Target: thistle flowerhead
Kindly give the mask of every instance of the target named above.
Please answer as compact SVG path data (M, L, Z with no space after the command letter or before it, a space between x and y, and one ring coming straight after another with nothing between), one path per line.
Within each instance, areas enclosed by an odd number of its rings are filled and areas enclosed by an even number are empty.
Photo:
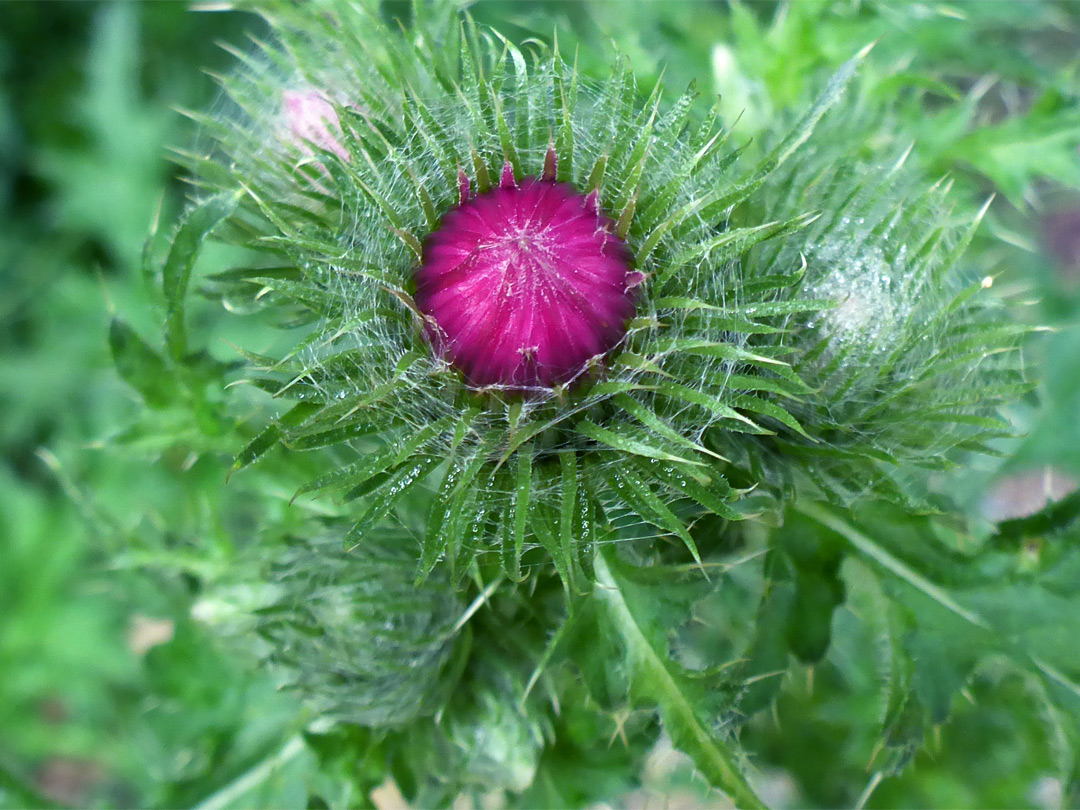
M464 19L426 21L414 48L361 7L349 6L329 17L283 7L274 13L284 46L263 64L255 59L226 87L247 119L207 125L220 156L192 156L191 166L209 192L206 206L234 206L220 232L267 254L265 267L230 274L217 287L234 303L246 294L254 305L308 331L284 357L256 357L251 382L296 406L242 452L238 466L249 464L280 440L292 450L325 450L330 469L298 493L338 491L357 504L346 543L353 545L415 498L428 505L419 576L443 560L461 573L471 559L495 559L511 579L551 560L568 585L588 581L596 542L658 532L675 537L692 560L702 559L690 527L702 514L741 520L737 485L766 492L784 484L784 447L804 454L828 443L829 409L806 409L816 390L792 361L810 348L791 345L790 319L837 305L802 283L804 263L824 254L792 247L820 215L814 198L770 204L770 192L853 73L859 56L844 66L802 120L756 165L742 167L715 112L699 115L694 88L666 104L659 87L643 102L624 60L603 83L580 78L554 47L524 52ZM281 64L289 85L321 88L285 94L289 131L283 140L263 99L281 98ZM849 329L866 335L881 319L851 317ZM299 149L319 151L317 168L294 158ZM820 323L856 305L848 300Z
M572 186L555 182L555 153L551 150L547 176L516 182L509 162L503 169L500 185L480 195L462 200L426 239L415 279L417 306L429 320L429 333L434 343L474 386L545 387L569 381L581 373L589 359L601 357L619 344L633 311L629 257L623 242L615 233L615 224L598 210L595 192L590 198L579 194Z

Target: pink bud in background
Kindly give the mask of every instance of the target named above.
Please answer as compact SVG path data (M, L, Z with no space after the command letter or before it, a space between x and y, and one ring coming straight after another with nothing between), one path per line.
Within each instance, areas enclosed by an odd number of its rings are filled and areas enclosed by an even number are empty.
M338 139L341 132L340 122L334 107L324 95L315 90L292 90L283 92L283 105L286 122L290 132L308 155L312 153L309 144L313 144L336 154L343 160L349 160L349 154Z
M475 386L501 385L513 388L547 387L573 379L594 356L610 351L622 338L635 309L628 282L630 256L613 223L570 185L529 178L517 185L507 170L499 187L468 200L449 212L423 245L423 260L416 274L416 304L434 325L428 332L436 346Z

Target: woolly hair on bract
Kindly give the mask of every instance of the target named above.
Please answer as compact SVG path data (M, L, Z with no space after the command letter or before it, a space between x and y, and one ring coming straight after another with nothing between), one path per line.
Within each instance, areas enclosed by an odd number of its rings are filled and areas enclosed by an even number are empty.
M335 468L303 487L299 494L335 491L361 503L345 543L355 544L424 484L434 488L420 566L421 577L443 558L460 573L475 554L497 554L507 575L516 580L548 557L568 584L589 579L594 543L633 525L678 538L693 559L701 559L686 524L705 511L733 521L743 518L724 473L729 460L707 438L720 430L749 455L759 452L754 436L805 433L788 408L807 386L773 347L748 348L753 336L775 333L786 316L819 307L816 301L775 299L791 278L776 274L747 285L739 258L754 245L795 233L818 217L812 210L728 228L727 215L797 152L853 74L861 53L843 67L818 100L761 164L742 168L714 111L699 117L693 88L665 104L660 86L642 102L627 62L617 58L608 81L590 82L565 63L557 48L531 43L528 53L458 15L434 14L403 38L360 4L326 8L272 6L268 15L281 41L244 58L244 68L224 84L233 109L228 117L199 116L211 148L183 156L205 198L192 217L210 208L224 220L217 233L266 255L265 266L222 273L211 281L231 303L245 297L307 334L282 358L250 355L253 383L296 405L242 451L236 467L252 463L280 440L291 450L329 449ZM452 221L451 213L498 190L520 194L532 183L558 183L575 205L590 207L627 251L626 289L634 304L613 345L607 342L577 367L524 384L470 379L432 339L433 323L414 298L426 240ZM378 445L358 455L355 441Z
M790 315L782 331L763 339L776 350L787 349L786 358L809 389L790 409L809 435L780 435L771 440L765 463L778 476L806 484L807 491L848 505L871 493L920 511L928 508L923 472L950 468L965 452L994 453L992 441L1015 434L1000 409L1035 387L1025 373L1021 346L1024 336L1038 328L1016 321L993 290L993 278L969 273L961 261L990 203L971 216L955 215L946 178L928 186L905 165L911 148L895 153L891 161L869 160L827 146L860 141L851 130L868 126L854 115L851 121L827 124L807 161L778 171L765 189L766 205L780 215L810 207L824 213L815 223L780 243L768 244L746 265L748 276L777 267L797 267L797 281L783 290L778 298L821 300L822 309Z

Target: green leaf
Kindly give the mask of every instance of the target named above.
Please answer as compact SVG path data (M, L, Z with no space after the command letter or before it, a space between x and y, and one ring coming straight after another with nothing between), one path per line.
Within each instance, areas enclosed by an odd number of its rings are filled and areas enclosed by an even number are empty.
M179 390L175 376L162 357L156 352L129 326L118 318L114 318L110 326L109 343L112 356L118 372L125 381L138 391L151 407L163 407L176 402Z
M1002 521L998 526L998 530L994 539L995 543L1017 543L1026 538L1047 536L1053 534L1060 534L1080 527L1080 488L1060 500L1050 502L1040 511L1028 516Z
M988 626L978 614L960 605L948 592L913 569L831 510L818 504L804 503L797 506L797 510L836 532L847 540L856 549L885 569L917 589L949 611L974 626L984 629Z
M782 328L759 323L748 318L739 316L737 307L735 310L710 304L686 297L664 297L655 302L657 309L674 309L692 312L703 312L707 314L709 325L721 329L744 334L775 334L783 331Z
M710 312L733 318L754 316L761 317L772 317L807 312L812 312L835 307L837 302L827 299L818 299L751 303L733 307L729 306L719 306L686 297L662 297L655 302L658 309L669 308L693 311L697 310Z
M215 227L235 210L243 192L239 190L214 196L194 207L184 218L171 244L163 269L162 282L166 305L166 320L165 339L170 355L176 360L180 360L188 353L184 321L186 293L192 270L206 238Z
M950 156L971 165L991 179L1016 207L1024 208L1032 184L1039 179L1046 178L1080 189L1080 167L1075 157L1080 142L1080 114L1074 102L1050 90L1042 99L1037 100L1026 114L1010 116L996 125L979 127L953 146Z
M765 367L777 374L784 374L794 378L793 373L787 363L761 354L755 354L732 343L691 338L665 338L657 343L657 351L663 354L674 353L694 354Z
M714 718L703 717L700 713L707 700L703 692L708 688L698 680L690 678L668 655L668 640L665 634L659 634L648 616L649 606L647 601L636 599L623 577L623 566L617 563L613 550L597 553L595 560L596 582L595 597L606 609L605 614L610 627L624 643L632 669L632 690L658 706L666 729L674 744L693 759L696 766L712 785L725 791L738 808L765 808L740 769L736 750L713 732Z
M553 67L553 78L555 109L558 123L555 149L558 157L557 176L558 182L570 182L573 178L573 162L574 142L573 115L576 98L578 75L576 68L571 71L571 86L566 88L563 72L564 64L558 50L557 39L554 46Z
M727 388L740 391L763 391L779 395L785 398L798 401L801 395L811 392L811 388L801 381L797 383L788 378L782 378L760 375L729 374L724 379Z
M815 503L799 503L795 509L835 533L897 583L906 586L901 595L915 594L923 599L917 605L934 607L933 625L922 630L961 636L970 661L995 649L1009 655L1017 664L1052 680L1068 692L1080 699L1080 685L1065 672L1080 672L1080 660L1074 644L1060 643L1078 631L1073 594L1062 597L1052 580L1044 583L1002 578L995 559L986 554L981 564L988 566L988 582L964 582L963 576L973 563L964 558L951 565L928 535L933 529L926 518L900 517L893 511L882 510L880 518L909 544L919 542L927 559L919 561L921 569L933 565L937 570L933 578L892 551L885 540L879 541L834 509ZM947 700L937 700L939 722L948 708ZM960 585L942 579L949 573ZM924 689L933 690L933 683L926 683Z
M843 603L845 592L840 576L840 567L843 560L843 545L831 534L801 515L785 515L784 525L774 534L774 547L785 553L793 568L794 597L787 623L787 640L789 648L803 663L814 664L821 660L829 646L835 610Z

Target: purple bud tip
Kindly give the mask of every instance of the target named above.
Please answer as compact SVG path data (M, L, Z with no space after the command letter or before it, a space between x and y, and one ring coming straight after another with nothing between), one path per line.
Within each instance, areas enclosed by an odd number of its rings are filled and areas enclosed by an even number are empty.
M545 158L542 176L542 180L555 181L557 174L557 155L553 145L549 145Z
M470 180L468 176L463 170L459 169L458 175L459 197L459 205L464 203L468 200L470 193Z
M500 385L512 388L549 387L573 379L593 357L607 352L619 343L636 308L628 284L630 256L612 221L587 204L571 185L526 178L519 186L501 186L474 197L448 213L424 242L422 262L416 273L416 304L434 327L427 330L434 344L475 386Z
M594 213L599 211L599 195L598 190L595 189L586 196L585 201L586 209Z
M326 97L316 90L297 91L293 90L283 92L283 105L286 122L290 132L307 154L311 154L310 143L334 153L343 160L349 160L348 152L338 139L341 133L339 118L334 107Z

